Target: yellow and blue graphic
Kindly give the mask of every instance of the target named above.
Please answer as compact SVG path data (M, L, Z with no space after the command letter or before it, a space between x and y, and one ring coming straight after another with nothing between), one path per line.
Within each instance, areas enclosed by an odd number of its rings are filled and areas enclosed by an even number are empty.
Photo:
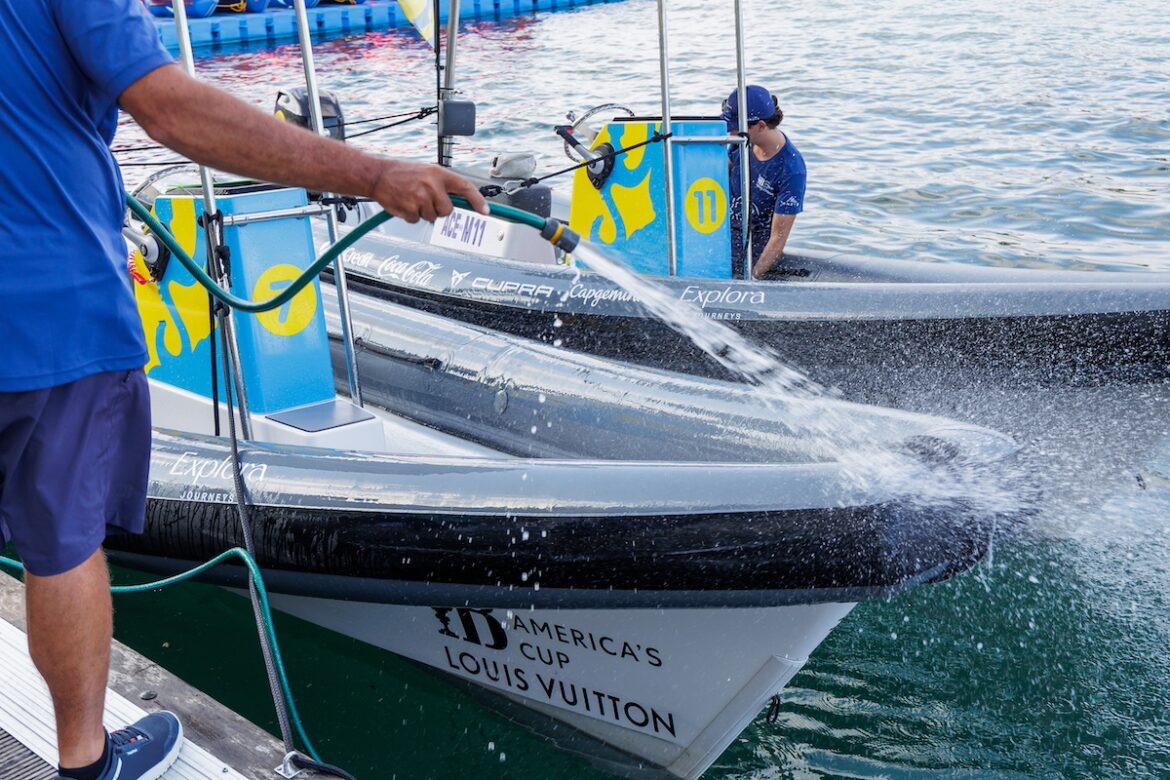
M588 240L610 249L641 274L664 275L669 273L666 228L665 160L661 144L647 144L618 156L612 172L599 191L582 168L575 172L569 226ZM716 143L672 145L677 270L680 276L725 279L731 276L727 146ZM606 143L620 150L646 141L662 128L661 121L638 119L618 119L606 126L593 142L593 150ZM727 136L725 124L721 120L691 119L672 121L671 128L675 137Z
M241 312L233 314L251 412L264 414L335 397L328 342L318 281L313 282L280 308L255 315ZM134 285L149 355L146 371L150 377L207 397L211 397L211 325L208 294L178 262L171 262L159 282ZM268 299L285 288L316 259L308 218L285 217L225 227L224 240L231 252L230 273L232 290L256 300ZM206 258L205 237L197 222L203 210L201 199L189 196L169 196L156 199L154 212L193 259ZM304 190L283 189L222 196L216 204L224 215L296 208L307 203Z
M434 48L435 23L432 3L428 0L397 0L407 18L429 44Z

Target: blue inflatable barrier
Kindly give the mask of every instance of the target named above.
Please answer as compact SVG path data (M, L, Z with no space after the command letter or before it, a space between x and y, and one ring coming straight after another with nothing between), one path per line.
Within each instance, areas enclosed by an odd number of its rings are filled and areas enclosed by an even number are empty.
M213 15L217 9L217 0L184 0L187 16L191 18L204 18ZM145 0L147 7L154 16L164 18L173 18L173 13L171 0Z
M187 0L188 15L191 19L190 36L195 47L265 44L296 39L297 31L291 0L268 0L267 10L257 13L223 13L215 15L217 0ZM309 27L317 38L408 28L412 26L406 14L395 0L306 0ZM460 9L460 17L463 22L495 21L520 16L580 8L588 5L618 2L622 0L464 0ZM156 16L162 42L172 53L179 50L178 40L169 0L144 0ZM447 6L440 3L438 25L446 24ZM226 6L254 0L221 0Z
M230 13L259 13L267 10L269 4L269 0L219 0L218 6L218 10Z

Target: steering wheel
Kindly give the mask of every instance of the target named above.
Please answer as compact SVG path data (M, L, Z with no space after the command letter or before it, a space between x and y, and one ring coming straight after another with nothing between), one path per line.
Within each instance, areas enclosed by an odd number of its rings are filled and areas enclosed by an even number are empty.
M623 114L628 117L633 117L636 113L627 107L614 103L606 103L589 109L579 116L574 112L569 112L565 118L571 122L570 129L573 135L586 147L590 146L599 132L586 123L599 114L608 113L609 118L618 113ZM583 162L583 158L572 147L569 143L564 141L564 150L567 157L575 162Z

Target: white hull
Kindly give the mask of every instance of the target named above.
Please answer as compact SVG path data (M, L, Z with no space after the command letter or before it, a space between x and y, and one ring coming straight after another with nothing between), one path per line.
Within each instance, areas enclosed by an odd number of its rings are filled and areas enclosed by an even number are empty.
M809 655L854 605L837 603L742 609L512 610L485 608L429 608L340 601L276 594L271 598L277 608L499 693L547 717L566 724L631 756L633 765L647 764L683 778L699 777L805 663Z

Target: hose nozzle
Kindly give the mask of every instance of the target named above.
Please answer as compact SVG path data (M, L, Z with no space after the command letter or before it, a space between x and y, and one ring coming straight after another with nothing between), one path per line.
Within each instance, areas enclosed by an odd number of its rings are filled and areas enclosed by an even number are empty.
M560 221L551 218L546 220L540 232L541 237L566 253L570 253L576 248L580 241L580 236Z

